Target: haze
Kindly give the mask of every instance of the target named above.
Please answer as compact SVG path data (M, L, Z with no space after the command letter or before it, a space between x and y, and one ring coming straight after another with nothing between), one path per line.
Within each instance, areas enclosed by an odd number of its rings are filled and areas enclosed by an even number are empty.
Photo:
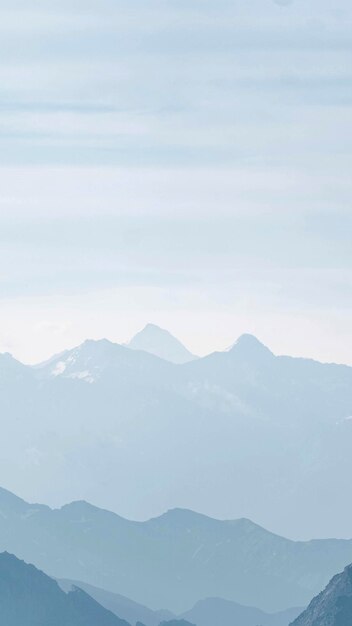
M119 0L28 2L2 0L0 28L1 129L0 276L0 349L32 364L90 337L125 342L149 321L171 330L194 353L202 355L228 346L245 331L256 335L276 352L351 364L352 279L350 234L352 230L350 161L351 157L351 5L346 0L281 2L269 0L201 2L133 2L130 8Z

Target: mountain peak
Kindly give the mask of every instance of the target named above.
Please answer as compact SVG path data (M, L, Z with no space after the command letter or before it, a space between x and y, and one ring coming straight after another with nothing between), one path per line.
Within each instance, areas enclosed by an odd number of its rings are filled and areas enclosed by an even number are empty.
M254 357L263 356L272 356L273 354L268 347L267 347L257 339L254 335L246 333L240 336L236 342L229 348L229 352L239 354L242 356Z
M167 330L163 329L157 325L156 325L152 323L148 323L144 328L141 332L146 331L151 331L153 332L170 334Z
M116 361L116 357L124 353L128 353L127 349L119 344L111 342L110 340L104 338L99 340L92 339L88 339L78 346L57 355L45 362L36 366L37 370L47 373L51 377L61 377L79 380L91 384L97 381L101 377L103 372Z
M182 364L193 360L197 358L176 338L168 331L152 323L148 323L142 330L135 335L127 345L131 349L144 351L176 364Z
M189 509L177 507L170 509L158 517L149 521L162 520L167 520L183 524L184 523L190 523L188 522L198 523L203 521L216 522L218 521L204 514Z

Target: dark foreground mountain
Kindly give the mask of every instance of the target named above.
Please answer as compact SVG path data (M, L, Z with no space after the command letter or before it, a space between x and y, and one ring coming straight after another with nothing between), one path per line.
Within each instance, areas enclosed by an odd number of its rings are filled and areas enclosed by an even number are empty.
M129 521L113 513L99 509L85 502L75 502L56 511L41 505L31 505L4 490L0 490L0 550L6 550L35 565L57 579L81 580L97 587L123 595L155 610L163 607L178 615L183 613L203 598L220 597L271 612L283 610L291 606L306 606L312 597L328 582L332 575L352 561L352 540L326 540L303 542L294 542L272 534L248 520L220 521L186 510L175 509L157 518L144 522Z
M323 592L313 599L306 610L292 623L292 626L352 626L352 565L349 565L342 573L337 575L332 579Z
M34 494L35 500L52 502L54 483L55 501L66 502L77 498L95 502L130 518L145 519L177 505L232 519L244 515L287 536L297 537L324 536L349 536L352 511L352 498L346 498L352 467L352 367L326 365L305 359L276 356L255 338L245 335L228 351L214 354L178 366L150 354L103 340L87 342L54 358L39 367L25 367L7 355L0 355L0 412L2 423L0 443L0 470L11 478L11 486L22 493Z
M66 594L60 588L57 583L42 572L7 553L2 553L0 557L0 624L5 626L129 626L128 624L101 606L84 592L78 588Z

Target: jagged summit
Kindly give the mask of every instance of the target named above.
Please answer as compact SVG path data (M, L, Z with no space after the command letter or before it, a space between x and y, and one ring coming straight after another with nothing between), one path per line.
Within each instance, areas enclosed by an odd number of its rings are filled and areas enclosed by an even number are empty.
M156 369L159 365L163 367L167 364L150 354L133 352L126 346L103 339L96 340L88 339L75 348L66 351L39 365L35 368L39 376L53 378L66 378L92 384L107 376L118 377L124 376L133 370L135 374L143 370L154 371L149 365L152 360Z
M116 357L127 350L123 346L114 343L106 339L95 340L91 339L87 339L84 343L72 349L58 354L48 361L37 366L36 369L52 377L62 377L81 380L90 383L92 383L99 379L103 371L114 364Z
M130 348L134 350L141 350L147 352L176 364L182 364L196 359L197 357L190 352L185 346L168 331L159 327L155 324L149 323L139 332L135 335L127 345Z
M343 572L334 576L327 586L324 591L314 598L307 608L290 626L351 626L352 622L352 564L345 568Z

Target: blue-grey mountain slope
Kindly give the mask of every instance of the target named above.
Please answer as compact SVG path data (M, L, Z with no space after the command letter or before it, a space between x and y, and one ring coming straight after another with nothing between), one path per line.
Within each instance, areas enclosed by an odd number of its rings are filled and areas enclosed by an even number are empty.
M159 626L159 622L168 623L174 618L178 624L182 620L186 620L199 626L212 626L217 623L223 626L231 626L238 624L245 626L285 626L302 612L302 608L294 608L274 613L267 613L256 608L244 606L234 602L220 598L210 598L197 602L194 607L177 618L167 611L154 611L123 596L106 591L80 581L58 580L61 589L68 591L73 587L78 587L84 591L101 605L132 624L140 621L147 626Z
M275 613L268 613L252 607L243 606L233 602L219 598L208 598L197 603L191 610L186 612L183 617L199 626L213 626L217 624L224 626L262 626L286 626L297 616L301 613L302 609L293 608Z
M37 369L26 367L7 356L0 355L0 416L1 420L0 471L11 480L6 486L33 499L55 505L77 499L89 500L131 518L146 519L174 507L191 508L224 518L249 517L281 534L302 538L313 536L350 536L351 499L346 498L352 467L352 368L275 355L252 336L243 336L229 351L210 355L182 365L176 365L142 351L136 351L104 340L87 342L54 358Z
M162 626L197 626L183 619L173 619L168 621L164 621L159 625Z
M192 361L198 358L194 355L177 339L166 330L159 327L153 324L147 324L147 326L133 337L127 345L130 349L145 351L166 360L176 364L181 364Z
M29 504L0 490L0 550L6 550L35 565L57 579L81 580L92 585L127 597L154 610L164 607L176 614L183 613L204 597L219 597L270 612L278 611L294 606L306 606L313 595L325 585L334 573L352 561L352 541L340 540L326 540L306 542L294 542L272 534L248 520L220 521L185 510L174 510L146 522L133 522L83 502L75 502L57 510Z
M292 624L292 626L351 626L352 622L352 565L348 565L343 572L333 577L325 589L316 597L311 602L308 607Z
M73 587L77 587L83 590L91 597L96 600L99 604L131 624L141 623L147 626L159 626L160 622L169 620L174 617L170 611L164 610L154 611L145 606L117 593L113 593L80 581L58 580L60 587L67 592Z
M81 345L71 350L66 351L54 357L42 365L36 366L35 371L40 379L66 379L80 381L90 384L101 382L123 384L139 384L143 381L144 385L149 385L168 375L174 371L170 364L159 358L144 351L137 353L124 346L103 339L98 341L88 340Z
M129 626L127 622L122 620L101 606L87 594L78 588L66 593L61 590L57 583L42 572L7 553L2 553L0 557L0 622L2 626Z

